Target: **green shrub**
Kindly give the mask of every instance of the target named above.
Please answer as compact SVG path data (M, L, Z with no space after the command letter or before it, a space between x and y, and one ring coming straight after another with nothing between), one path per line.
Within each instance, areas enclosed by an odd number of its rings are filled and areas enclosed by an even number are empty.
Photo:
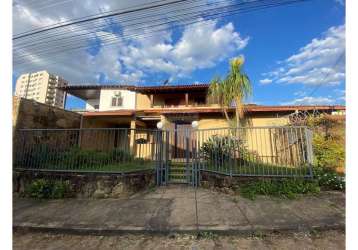
M70 185L68 181L51 181L43 179L33 180L32 182L27 188L25 191L25 195L32 198L45 199L57 199L66 197L70 195Z
M344 144L340 143L333 139L329 137L328 138L321 134L315 133L313 140L313 147L315 159L314 165L318 167L331 168L335 168L344 166L345 157L345 153Z
M329 168L321 167L314 167L313 169L314 179L316 179L321 187L325 189L334 190L345 190L345 177L340 175L334 170Z
M240 193L245 197L250 199L254 199L258 195L263 195L276 196L288 198L295 198L297 194L303 194L316 193L320 191L320 188L317 181L310 181L302 179L284 179L282 180L261 180L241 185L240 188Z
M204 157L207 161L212 162L219 164L226 161L235 159L241 161L237 164L243 164L249 161L258 161L258 157L247 149L244 144L243 140L240 139L233 136L228 136L212 135L208 140L204 142L200 150Z

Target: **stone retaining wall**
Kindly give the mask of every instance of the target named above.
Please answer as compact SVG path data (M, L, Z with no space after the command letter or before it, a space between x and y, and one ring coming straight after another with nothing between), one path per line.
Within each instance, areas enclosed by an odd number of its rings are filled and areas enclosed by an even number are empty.
M13 96L13 129L30 129L34 128L38 129L43 128L80 128L81 119L82 115L71 111L64 110L64 109L48 105L31 100L26 99L15 96Z
M259 180L270 179L285 179L282 177L261 177L257 176L253 177L247 176L233 176L233 177L226 175L208 171L201 171L200 184L201 187L215 189L222 192L227 193L232 193L237 189L241 186L240 185L252 182L255 182Z
M26 189L33 181L38 179L55 180L69 181L71 189L71 193L78 198L116 198L130 195L142 190L144 190L155 185L155 172L152 170L141 171L123 174L103 173L88 173L41 171L17 170L13 172L13 193L23 194Z

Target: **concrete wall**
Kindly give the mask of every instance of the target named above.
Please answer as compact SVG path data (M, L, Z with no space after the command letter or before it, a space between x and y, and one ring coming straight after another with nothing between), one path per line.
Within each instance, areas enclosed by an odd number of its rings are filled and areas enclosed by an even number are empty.
M142 94L140 93L136 93L136 109L146 109L151 107L150 99L149 95Z
M14 96L13 99L13 128L17 129L26 128L79 128L81 120L81 115L77 113L69 111L59 108L40 103L35 101L25 99Z
M132 91L127 90L109 89L102 89L100 95L100 103L99 110L102 111L111 110L130 109L134 110L135 109L135 105L136 93ZM112 104L112 99L116 94L120 94L123 99L123 101L122 106L118 107L118 106L114 107L110 104Z

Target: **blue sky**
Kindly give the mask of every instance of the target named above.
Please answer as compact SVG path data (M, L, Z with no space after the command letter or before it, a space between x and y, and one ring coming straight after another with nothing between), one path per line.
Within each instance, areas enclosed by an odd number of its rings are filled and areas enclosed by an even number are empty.
M241 55L245 57L245 71L253 83L253 95L247 102L265 105L345 104L345 86L345 15L344 6L340 0L313 0L302 3L242 14L206 22L160 34L144 41L135 40L129 41L120 46L103 46L100 38L87 41L90 47L81 51L81 65L58 64L45 67L46 63L34 63L28 69L19 69L14 64L14 78L25 70L35 70L46 69L51 72L59 74L74 84L83 82L102 83L127 83L145 85L153 85L170 78L172 84L208 82L216 75L224 76L228 69L228 62L230 58ZM123 32L119 24L110 23L108 27L102 31L117 38ZM84 103L71 96L66 103L68 108L82 108ZM15 27L22 27L21 23L26 21L26 16L15 21ZM37 17L35 9L32 16Z

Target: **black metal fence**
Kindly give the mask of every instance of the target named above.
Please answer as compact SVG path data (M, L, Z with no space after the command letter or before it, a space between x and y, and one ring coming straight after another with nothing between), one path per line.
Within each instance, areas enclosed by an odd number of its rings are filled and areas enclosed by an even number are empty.
M189 129L184 131L116 128L57 129L27 129L17 130L15 134L13 155L14 168L22 169L82 171L129 172L150 169L157 169L160 173L160 180L166 180L172 164L184 163L187 170L185 174L190 175L195 179L199 171L210 171L233 176L291 176L308 177L312 176L312 132L305 127L253 127L233 129L229 128L215 129Z

